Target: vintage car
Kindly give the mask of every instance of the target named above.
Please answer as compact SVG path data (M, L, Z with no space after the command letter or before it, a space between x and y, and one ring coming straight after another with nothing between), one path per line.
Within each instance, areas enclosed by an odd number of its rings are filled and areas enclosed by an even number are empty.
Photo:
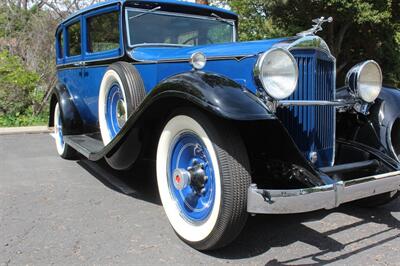
M56 58L58 82L51 97L49 126L54 126L56 147L60 157L67 159L86 158L93 161L106 160L111 167L118 170L127 170L137 161L144 158L154 160L159 193L167 218L179 237L195 249L204 250L220 248L234 240L241 231L249 214L283 214L335 208L343 203L354 201L361 205L375 206L389 202L398 196L400 187L400 90L382 86L382 72L376 61L367 60L353 67L348 73L344 87L336 88L336 61L325 41L315 34L328 19L319 18L311 29L292 37L246 42L237 42L238 16L230 11L214 7L172 0L113 0L86 8L64 20L58 27L56 33Z

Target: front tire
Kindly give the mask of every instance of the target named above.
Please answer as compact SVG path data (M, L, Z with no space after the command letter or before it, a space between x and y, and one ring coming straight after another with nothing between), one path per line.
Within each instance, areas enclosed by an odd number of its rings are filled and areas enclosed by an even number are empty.
M159 192L167 217L178 236L191 246L200 250L208 250L220 248L228 244L235 239L242 229L246 221L248 215L246 211L247 201L247 191L251 181L249 170L249 164L246 149L238 132L228 122L211 118L197 110L191 109L184 109L174 114L165 125L160 137L157 150L157 177Z

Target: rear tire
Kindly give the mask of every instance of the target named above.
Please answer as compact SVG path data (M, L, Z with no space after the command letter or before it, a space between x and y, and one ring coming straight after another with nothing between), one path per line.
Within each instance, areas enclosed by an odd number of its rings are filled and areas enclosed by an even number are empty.
M58 103L57 102L54 108L54 135L57 151L60 156L64 159L70 160L74 160L78 159L78 154L74 149L64 142L63 133L62 122L61 111Z
M223 247L233 241L241 231L247 219L247 192L251 182L249 171L249 163L246 150L242 140L236 129L228 122L212 118L197 110L191 109L182 109L174 114L165 125L159 140L157 152L157 177L159 192L167 217L178 236L185 242L194 248L200 250L209 250ZM190 184L183 189L178 189L174 180L176 169L188 170L199 169L205 174L203 179L191 177ZM205 180L200 185L194 180Z

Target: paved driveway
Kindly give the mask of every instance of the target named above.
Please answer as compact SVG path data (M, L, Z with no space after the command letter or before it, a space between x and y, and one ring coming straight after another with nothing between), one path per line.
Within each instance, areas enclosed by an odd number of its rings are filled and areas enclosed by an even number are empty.
M130 264L183 264L187 265L208 264L301 265L325 264L332 263L342 265L400 265L400 200L376 209L364 209L348 205L332 211L321 211L299 215L261 216L251 217L239 239L227 248L215 252L202 253L192 249L184 244L175 236L165 216L156 191L154 176L149 163L142 162L131 171L118 174L112 171L103 163L96 164L85 161L64 161L57 156L52 138L48 134L0 136L0 265L45 264L69 265L84 264Z

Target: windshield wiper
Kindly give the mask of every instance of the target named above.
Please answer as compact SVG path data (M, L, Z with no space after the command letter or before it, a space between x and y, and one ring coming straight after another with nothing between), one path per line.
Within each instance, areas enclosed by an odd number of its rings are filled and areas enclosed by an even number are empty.
M212 14L210 15L216 18L216 20L227 23L228 24L232 26L234 26L235 23L232 21L228 19L223 18L214 13L210 13Z
M129 20L135 18L151 13L160 9L161 9L161 6L158 6L154 8L142 13L135 15L131 17L129 17Z

